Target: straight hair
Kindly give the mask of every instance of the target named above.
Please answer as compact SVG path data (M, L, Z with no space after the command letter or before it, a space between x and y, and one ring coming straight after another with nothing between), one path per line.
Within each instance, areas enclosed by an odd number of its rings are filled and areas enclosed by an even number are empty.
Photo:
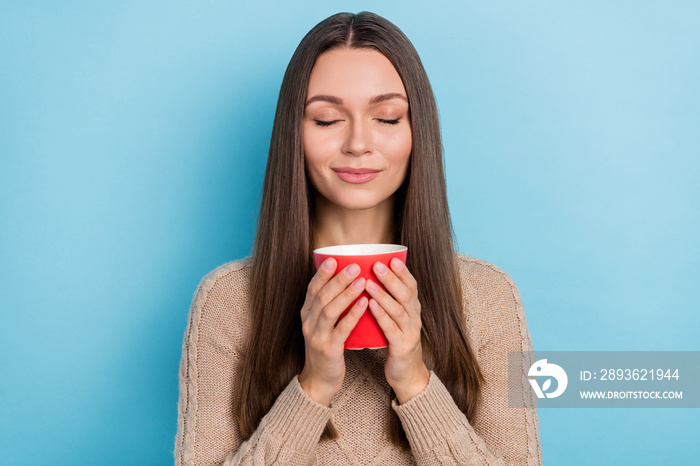
M465 311L461 304L461 290L448 205L437 107L429 81L418 54L409 40L393 23L373 13L338 13L317 24L301 41L290 61L281 84L263 185L260 212L253 250L251 278L251 336L241 357L234 395L234 412L243 438L248 439L292 378L302 371L305 360L305 347L300 315L308 284L315 272L312 253L314 224L313 207L314 190L305 172L302 126L309 79L317 58L328 50L343 48L364 48L378 50L391 61L402 80L407 94L412 135L412 151L406 178L396 194L395 213L395 242L408 247L407 266L417 280L422 322L421 338L424 360L445 385L460 410L472 422L483 377L465 331ZM387 428L389 439L395 445L408 449L409 443L396 413L391 409ZM330 421L320 438L337 438L337 432Z

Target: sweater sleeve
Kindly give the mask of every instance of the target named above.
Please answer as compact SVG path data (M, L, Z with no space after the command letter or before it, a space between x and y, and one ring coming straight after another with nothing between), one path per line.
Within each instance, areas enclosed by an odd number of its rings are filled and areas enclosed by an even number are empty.
M244 295L247 299L246 282L241 276L245 271L239 264L233 263L215 270L202 280L192 304L184 340L180 372L180 396L178 408L178 430L175 449L175 465L182 466L218 465L310 464L313 460L316 446L333 410L312 400L300 386L297 377L293 378L248 440L243 441L233 410L233 394L240 355L239 347L247 335L249 325L246 300L237 301Z
M223 466L244 465L262 465L273 464L296 465L312 464L316 446L326 425L330 418L332 409L322 405L309 398L299 384L297 376L295 376L286 389L280 394L273 407L263 419L251 438L242 444L237 451L230 453Z
M419 465L457 464L464 465L541 465L541 452L538 434L537 409L508 407L508 351L533 351L519 294L510 277L495 267L480 261L469 266L479 268L479 278L469 291L473 293L471 299L465 300L466 308L474 310L474 315L469 318L477 320L475 336L477 347L477 358L485 380L482 386L475 416L472 425L457 406L446 388L432 371L428 387L421 393L402 405L392 402L392 408L397 412L410 443L412 452ZM526 376L521 376L517 383L526 384ZM530 393L523 386L520 393ZM529 406L534 406L536 401L530 400Z

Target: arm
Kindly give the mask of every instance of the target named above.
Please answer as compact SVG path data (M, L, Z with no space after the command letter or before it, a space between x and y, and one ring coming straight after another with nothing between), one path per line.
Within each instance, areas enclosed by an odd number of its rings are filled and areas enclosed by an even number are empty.
M278 464L311 464L316 446L332 412L331 408L323 406L309 398L299 385L297 377L293 379L261 422L254 434L246 441L242 441L233 411L233 391L240 354L239 349L247 336L249 324L247 297L247 271L241 263L233 263L219 268L203 279L193 301L184 340L180 372L180 391L178 429L175 451L176 465L195 465Z
M332 410L310 399L300 385L296 376L280 395L270 411L261 421L259 426L250 439L242 443L238 450L230 454L222 466L245 465L282 464L311 464L314 457L315 450L324 428L329 420Z
M508 408L508 351L531 351L532 347L519 294L510 277L495 267L479 261L464 261L461 268L468 268L472 283L463 283L466 301L473 305L465 307L476 326L477 357L485 379L473 424L468 423L465 415L458 409L447 390L435 374L431 372L429 384L423 392L401 405L394 401L392 405L399 417L409 440L413 453L419 465L448 464L541 465L541 459L536 409ZM524 374L518 382L524 386L527 382ZM524 387L521 393L530 393Z

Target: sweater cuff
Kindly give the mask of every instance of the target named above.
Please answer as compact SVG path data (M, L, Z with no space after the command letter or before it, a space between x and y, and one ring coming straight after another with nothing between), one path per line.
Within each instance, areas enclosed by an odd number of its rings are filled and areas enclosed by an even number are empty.
M314 451L320 439L321 435L333 412L332 408L322 405L309 397L299 384L298 376L295 376L284 390L278 397L273 407L266 417L269 417L266 428L272 435L297 452L307 454Z
M435 450L435 447L448 441L457 432L465 428L466 417L458 408L449 392L432 370L427 388L400 406L394 398L392 402L392 407L397 414L407 435L415 456L423 455Z

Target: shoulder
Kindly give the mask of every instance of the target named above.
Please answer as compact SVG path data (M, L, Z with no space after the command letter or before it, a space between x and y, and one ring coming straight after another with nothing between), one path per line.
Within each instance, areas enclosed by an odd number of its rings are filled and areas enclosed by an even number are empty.
M252 264L252 258L248 257L221 265L205 275L199 283L191 305L189 323L198 342L201 338L211 338L223 347L234 349L240 346L250 325L250 275Z
M205 275L201 280L198 286L194 299L195 303L204 304L199 302L207 299L213 290L228 290L248 291L250 270L252 266L252 256L246 258L226 263L216 268Z
M461 284L471 290L477 289L481 291L483 297L504 294L520 304L520 294L510 275L497 266L486 261L476 258L460 254L457 254L457 261L459 269Z
M459 272L463 306L469 331L479 347L483 347L503 332L514 331L520 333L526 330L526 322L520 293L510 275L495 265L480 259L458 254L457 261Z

